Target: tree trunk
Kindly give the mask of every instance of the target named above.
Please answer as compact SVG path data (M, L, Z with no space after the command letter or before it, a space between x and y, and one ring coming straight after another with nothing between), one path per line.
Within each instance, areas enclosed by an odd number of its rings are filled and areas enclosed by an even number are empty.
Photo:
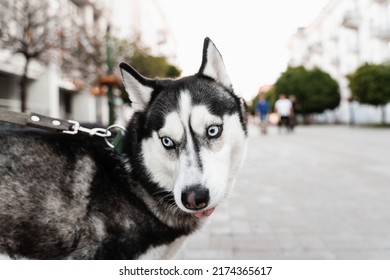
M19 83L20 87L20 92L21 108L21 112L26 112L27 108L27 91L28 79L27 75L30 58L26 57L26 61L24 67L23 73Z

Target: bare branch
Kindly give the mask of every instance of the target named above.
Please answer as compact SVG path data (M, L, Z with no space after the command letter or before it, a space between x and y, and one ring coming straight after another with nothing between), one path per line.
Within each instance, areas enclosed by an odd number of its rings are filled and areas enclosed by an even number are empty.
M91 82L97 79L98 75L98 69L102 69L103 59L102 42L104 38L98 38L95 33L93 37L89 37L85 27L81 24L79 19L75 20L74 14L66 14L67 9L55 6L54 1L46 0L0 0L0 47L8 50L12 53L18 53L23 55L28 62L31 58L44 64L52 60L59 65L69 78ZM70 0L68 5L73 5ZM61 14L61 18L57 17Z

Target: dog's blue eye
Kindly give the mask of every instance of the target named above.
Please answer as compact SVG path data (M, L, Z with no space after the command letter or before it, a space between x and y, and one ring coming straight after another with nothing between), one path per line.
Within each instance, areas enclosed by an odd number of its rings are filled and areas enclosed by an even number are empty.
M208 138L218 138L222 133L222 126L216 125L212 125L207 128L207 134Z
M175 146L173 141L168 137L164 137L160 139L162 140L161 141L162 143L165 148L170 149L174 148L174 146Z

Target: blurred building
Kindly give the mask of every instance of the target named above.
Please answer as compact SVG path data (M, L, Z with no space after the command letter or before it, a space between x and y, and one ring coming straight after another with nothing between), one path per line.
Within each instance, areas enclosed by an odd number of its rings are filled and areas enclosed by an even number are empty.
M289 40L290 58L289 65L294 67L302 65L308 68L318 67L327 72L339 83L341 92L341 104L335 112L329 112L322 116L329 120L347 123L366 123L381 122L381 110L377 107L359 104L355 101L350 100L351 95L348 85L347 75L355 71L358 67L367 62L378 64L390 62L390 0L330 0L328 4L317 17L311 25L299 29ZM390 106L387 105L387 116L390 116Z
M51 59L48 65L32 60L29 66L28 73L29 82L27 100L27 110L55 117L70 118L87 122L106 121L108 114L106 106L101 105L107 103L104 96L97 98L91 94L91 88L81 79L75 80L68 72L61 70L61 57L65 54L58 48L49 51ZM67 41L63 42L65 49L67 44L75 44L75 33L79 32L78 27L83 26L86 34L93 37L99 34L103 37L108 25L108 1L102 0L49 0L50 8L61 21L61 33ZM20 111L19 81L22 74L25 60L21 54L13 54L11 49L0 49L0 107L16 111ZM87 48L89 43L81 38L81 42L76 42ZM73 57L74 62L81 59L78 57Z
M152 55L167 57L170 63L176 63L176 55L177 51L176 42L162 8L158 0L44 0L49 2L51 8L60 22L64 48L69 48L74 44L82 44L85 49L91 48L88 38L99 37L105 37L109 25L113 36L132 41L136 38L145 47L149 48ZM81 75L73 70L64 69L63 62L65 58L78 65L78 72L83 69L84 58L80 54L76 54L54 49L51 54L50 64L45 65L34 60L30 61L28 74L29 82L27 98L27 109L31 111L55 117L65 118L85 122L108 122L108 101L104 91L91 87L91 82L81 78L73 78ZM13 54L11 49L0 49L0 107L15 111L20 111L19 83L25 62L23 55ZM104 56L101 70L96 72L96 80L108 70ZM130 112L119 112L118 121L123 123L124 114L129 116ZM103 41L103 56L106 55L107 47ZM76 27L83 27L82 32ZM115 101L121 100L117 97Z

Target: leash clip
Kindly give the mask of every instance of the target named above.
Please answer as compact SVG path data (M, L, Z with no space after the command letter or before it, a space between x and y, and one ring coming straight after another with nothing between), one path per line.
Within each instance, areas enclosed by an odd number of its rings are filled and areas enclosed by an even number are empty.
M74 135L78 134L79 131L90 135L91 136L96 136L104 138L106 144L117 152L120 153L122 149L122 141L126 131L125 127L118 125L112 125L107 128L86 128L82 126L77 121L54 118L31 112L30 114L24 113L18 113L0 108L0 122L4 122L43 129L52 131L61 132L65 134ZM109 139L111 137L114 139Z
M77 134L79 130L80 126L79 122L71 120L69 120L67 121L73 125L71 126L70 126L68 130L61 131L64 132L62 133L73 135Z
M81 126L79 122L71 120L69 120L67 121L73 125L67 130L62 131L63 133L73 135L77 134L80 131L88 134L91 136L97 136L105 138L109 137L113 134L107 129L101 128L91 128L93 129L86 128Z

